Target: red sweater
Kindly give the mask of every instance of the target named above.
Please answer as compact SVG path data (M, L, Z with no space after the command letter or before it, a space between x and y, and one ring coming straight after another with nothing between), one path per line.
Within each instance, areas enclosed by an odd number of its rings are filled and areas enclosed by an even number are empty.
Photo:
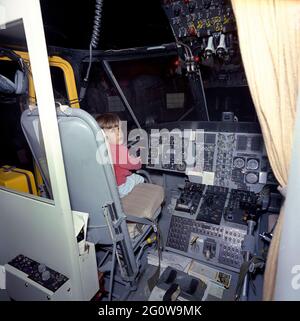
M111 154L117 183L118 187L126 182L126 177L132 174L129 170L137 170L141 168L141 163L139 159L135 157L129 155L129 153L127 147L123 145L119 145L111 144L110 145Z

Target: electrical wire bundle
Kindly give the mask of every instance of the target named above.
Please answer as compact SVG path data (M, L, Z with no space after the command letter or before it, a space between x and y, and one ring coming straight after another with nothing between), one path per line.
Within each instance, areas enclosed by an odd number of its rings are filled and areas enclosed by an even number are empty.
M79 100L81 101L85 98L86 90L88 85L89 77L90 72L92 63L92 51L98 47L99 40L101 27L102 14L103 6L103 0L96 0L95 7L95 12L93 29L89 48L89 63L86 75L84 79L83 84L80 91L80 96Z

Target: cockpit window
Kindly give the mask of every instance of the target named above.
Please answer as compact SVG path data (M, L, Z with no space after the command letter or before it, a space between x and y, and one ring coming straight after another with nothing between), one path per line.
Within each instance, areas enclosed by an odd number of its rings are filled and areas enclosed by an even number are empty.
M150 125L156 123L161 123L182 120L201 120L198 111L199 102L196 101L197 97L193 91L195 87L191 88L189 76L185 74L185 70L181 60L175 55L134 60L118 61L110 62L111 69L116 79L132 108L141 125ZM220 121L222 118L222 112L233 112L239 121L245 121L256 122L257 118L249 90L247 86L231 87L210 87L204 79L204 88L210 119L214 121ZM107 79L106 87L107 103L107 111L114 112L127 113L126 109L112 83ZM199 84L199 91L202 89Z
M136 60L111 62L111 68L118 82L130 104L139 122L144 125L150 125L153 123L160 123L179 120L188 110L193 109L193 103L191 97L187 79L182 75L178 57L176 56L163 56L165 57L148 58Z
M55 101L59 102L62 104L69 104L68 97L65 80L64 74L62 69L57 67L51 66L50 69L51 77L52 81L53 91L55 99Z

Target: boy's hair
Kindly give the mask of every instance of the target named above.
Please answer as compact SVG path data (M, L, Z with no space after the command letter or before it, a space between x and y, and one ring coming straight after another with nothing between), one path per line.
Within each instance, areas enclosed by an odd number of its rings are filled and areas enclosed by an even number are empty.
M120 119L118 115L113 113L106 113L96 117L96 120L101 128L104 129L110 129L114 128L119 127L119 125Z

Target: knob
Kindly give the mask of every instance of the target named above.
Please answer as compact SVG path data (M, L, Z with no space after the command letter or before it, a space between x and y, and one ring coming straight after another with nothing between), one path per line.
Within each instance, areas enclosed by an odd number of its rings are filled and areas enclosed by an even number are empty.
M50 278L50 272L47 270L43 272L42 275L42 280L44 281L48 281Z
M227 220L231 220L229 221L233 220L233 218L232 214L229 214L226 216Z
M41 264L38 266L38 270L41 274L42 273L47 270L46 269L46 268L45 264Z
M185 171L186 167L186 163L184 161L182 164L178 164L176 165L176 169L179 171Z
M56 278L58 282L64 281L62 280L64 279L63 275L59 274Z

